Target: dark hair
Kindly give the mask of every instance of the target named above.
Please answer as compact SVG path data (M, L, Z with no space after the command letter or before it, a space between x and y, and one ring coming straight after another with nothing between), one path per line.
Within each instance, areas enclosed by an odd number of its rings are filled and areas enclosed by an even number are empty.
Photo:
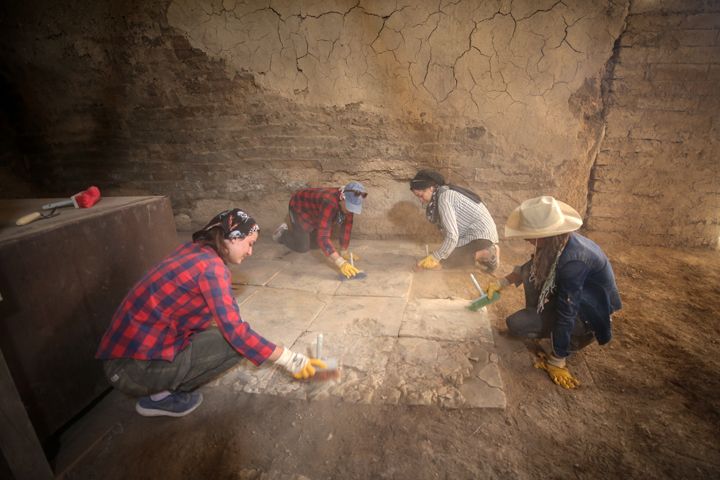
M543 247L537 248L532 260L532 265L531 269L534 274L532 278L533 283L538 289L542 289L559 254L565 247L570 235L569 233L549 237L545 237Z
M446 183L442 174L434 170L428 169L423 169L418 171L414 178L410 182L410 190L424 190L431 187L445 185Z
M203 232L199 235L194 235L193 242L202 245L210 246L218 255L222 259L224 263L228 263L229 251L224 242L225 238L222 228L216 227Z
M478 195L470 190L453 184L447 184L443 175L436 171L428 169L424 169L419 171L416 175L410 182L410 189L413 191L420 190L424 190L431 187L437 187L447 185L452 190L459 192L479 204L482 200Z

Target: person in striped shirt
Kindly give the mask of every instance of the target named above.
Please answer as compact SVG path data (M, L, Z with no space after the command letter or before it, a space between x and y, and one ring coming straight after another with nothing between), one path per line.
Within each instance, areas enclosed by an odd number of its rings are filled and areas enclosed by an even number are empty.
M240 208L220 212L204 228L193 234L193 241L180 246L152 269L131 289L117 310L99 345L96 358L102 360L105 374L113 387L129 395L138 397L135 410L143 416L184 416L196 409L202 401L202 394L195 389L235 365L244 357L257 366L269 360L281 366L297 379L308 378L315 374L315 367L325 368L324 362L276 345L255 332L241 317L231 286L230 271L226 264L238 264L251 255L259 234L259 227L253 218Z
M497 269L499 262L498 236L495 222L481 199L473 192L458 186L446 183L444 178L439 172L432 170L420 170L410 182L410 189L426 206L426 218L444 232L444 239L440 247L418 262L417 268L426 269L434 269L441 268L441 262L449 267L481 265L487 273L492 273Z
M351 278L361 273L350 260L349 246L353 224L354 214L361 214L363 201L367 196L366 188L359 182L353 180L341 188L308 188L297 191L292 196L289 203L288 221L280 225L273 234L273 240L297 252L303 253L313 248L320 248L323 252L338 268L345 277ZM332 231L335 226L339 228L340 234L339 238L341 251L337 251L331 240Z

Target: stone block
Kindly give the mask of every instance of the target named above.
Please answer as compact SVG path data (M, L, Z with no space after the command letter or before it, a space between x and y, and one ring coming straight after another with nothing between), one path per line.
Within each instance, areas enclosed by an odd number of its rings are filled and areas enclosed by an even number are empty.
M407 297L412 281L412 270L403 271L396 269L389 271L378 265L374 266L366 263L367 267L362 268L367 276L361 279L346 279L342 277L341 284L337 289L335 295L346 295L378 297L382 296L389 297ZM357 266L360 267L362 263L358 262Z
M281 271L271 279L268 285L273 288L282 289L291 289L314 293L319 293L329 295L334 294L342 283L339 277L339 271L331 265L314 262L312 263L293 263ZM302 260L308 259L310 257L304 256Z
M467 309L469 302L465 300L427 299L418 299L408 302L400 331L400 337L415 337L435 340L454 341L473 340L493 344L487 309L474 312Z
M405 298L333 296L328 304L313 322L310 328L312 332L336 334L347 334L359 336L377 337L384 336L397 337L399 333L407 300Z
M260 286L265 285L279 272L285 267L289 265L288 262L277 260L266 260L251 258L247 259L240 265L229 265L232 275L232 281L233 285L256 285Z
M241 316L254 330L274 343L290 346L305 332L309 329L312 322L328 303L329 299L325 296L309 294L299 290L263 288L258 291L242 304Z
M255 293L259 290L256 286L242 285L237 285L233 287L233 291L235 299L239 306L240 306ZM241 316L242 314L242 307L241 309Z

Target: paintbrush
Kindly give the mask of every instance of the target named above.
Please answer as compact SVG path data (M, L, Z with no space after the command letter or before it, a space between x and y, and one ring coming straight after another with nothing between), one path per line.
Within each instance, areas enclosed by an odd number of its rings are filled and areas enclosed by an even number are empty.
M341 370L338 365L338 362L336 358L323 358L323 347L324 337L322 333L319 333L317 337L316 344L315 358L321 359L326 364L326 368L315 367L316 374L307 380L319 381L339 380L341 375Z

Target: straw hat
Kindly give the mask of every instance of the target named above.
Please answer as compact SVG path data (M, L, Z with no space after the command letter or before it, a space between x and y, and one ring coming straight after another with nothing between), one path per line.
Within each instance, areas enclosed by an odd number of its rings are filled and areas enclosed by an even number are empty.
M559 201L550 196L539 196L525 201L510 214L506 222L505 233L505 238L516 238L533 239L549 237L578 230L582 224L582 219L576 210L567 204Z

